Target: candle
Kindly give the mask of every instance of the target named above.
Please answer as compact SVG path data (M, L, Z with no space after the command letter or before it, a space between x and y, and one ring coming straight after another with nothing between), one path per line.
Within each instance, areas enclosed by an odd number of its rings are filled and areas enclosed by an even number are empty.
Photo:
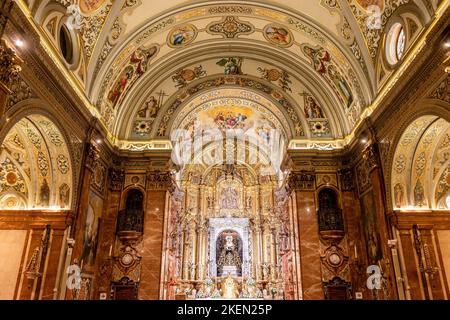
M357 260L358 259L357 248L356 244L355 243L354 248L355 260Z
M109 257L113 256L112 255L112 245L111 243L109 253Z

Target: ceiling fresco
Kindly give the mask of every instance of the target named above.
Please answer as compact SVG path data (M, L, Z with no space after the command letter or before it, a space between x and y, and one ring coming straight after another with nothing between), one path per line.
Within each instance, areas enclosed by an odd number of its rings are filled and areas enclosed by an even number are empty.
M275 1L181 1L177 0L157 1L127 0L117 1L105 0L89 1L79 0L31 1L26 3L35 19L55 42L56 47L60 46L62 25L68 25L75 44L67 65L78 79L101 121L119 146L132 150L132 145L169 137L173 117L190 105L186 102L208 85L217 89L224 85L244 86L248 92L263 91L280 111L290 127L285 129L293 134L288 138L318 142L338 140L350 135L366 115L365 111L372 103L381 87L395 70L383 58L383 40L391 24L391 16L405 24L407 48L443 3L437 0L350 0L346 1L328 0L302 1L293 0Z

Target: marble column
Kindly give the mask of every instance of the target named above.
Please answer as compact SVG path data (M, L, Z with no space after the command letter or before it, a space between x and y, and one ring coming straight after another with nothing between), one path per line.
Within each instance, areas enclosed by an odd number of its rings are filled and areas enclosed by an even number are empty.
M296 299L303 299L302 293L301 274L301 265L299 245L299 232L297 215L295 194L291 194L289 198L289 202L288 206L290 223L291 227L290 241L292 253L292 264L293 280L295 288L294 297Z
M253 269L254 275L257 281L261 280L261 262L262 264L261 257L261 230L258 222L256 221L255 221L252 226L252 233L254 238L253 241L253 248L254 256L256 257L256 261L253 261Z

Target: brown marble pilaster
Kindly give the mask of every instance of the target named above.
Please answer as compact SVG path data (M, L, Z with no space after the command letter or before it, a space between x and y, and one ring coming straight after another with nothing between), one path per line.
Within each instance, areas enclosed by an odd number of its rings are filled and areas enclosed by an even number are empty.
M313 300L324 299L324 295L322 283L321 266L319 247L319 237L318 222L316 210L315 196L315 192L311 191L302 191L296 190L297 214L299 230L300 254L301 272L303 295L303 299L308 300Z
M110 280L112 276L113 260L116 232L116 228L117 216L119 211L120 205L121 192L123 187L124 172L120 169L110 169L108 177L108 189L105 204L103 207L102 221L99 232L99 245L97 255L97 278L96 285L94 289L94 297L98 298L100 293L110 293ZM108 300L110 295L106 294Z
M411 231L408 227L407 229L400 229L399 232L401 244L402 252L403 259L405 263L407 280L407 286L406 290L408 290L412 300L419 300L424 299L424 296L421 287L419 270L418 267L414 251L414 244L413 244Z
M149 190L147 193L147 199L144 219L143 242L143 250L141 254L142 258L141 263L141 276L139 290L139 299L146 300L159 299L159 290L161 267L162 248L163 236L163 222L166 199L166 190Z
M364 236L361 232L360 226L361 214L358 200L354 192L350 191L342 191L342 205L345 223L348 237L350 264L352 284L353 291L364 292L366 287L366 274L364 269L365 261L363 253L364 251L364 244L361 240Z
M356 191L356 184L354 178L353 170L350 168L345 168L338 171L339 177L339 183L341 191L341 197L342 207L345 224L345 228L347 233L348 253L350 261L349 265L351 272L351 279L353 292L363 292L363 296L366 288L366 276L364 268L366 261L363 253L364 251L364 243L360 240L364 237L360 227L361 215L358 197Z
M391 251L388 246L388 240L392 238L389 232L386 216L386 203L384 185L384 181L381 169L380 162L379 153L377 144L371 144L364 150L363 157L367 163L369 168L372 188L372 192L374 196L376 213L381 241L382 245L381 245L383 260L381 262L383 270L382 271L384 275L388 280L389 285L388 288L389 299L397 299L397 293L396 284L394 275Z
M54 290L57 284L57 278L58 272L59 262L64 235L64 229L53 229L51 235L51 242L50 247L48 251L48 260L44 275L45 281L43 284L43 289L40 295L40 300L53 300L54 296Z
M166 172L150 172L147 176L147 187L144 220L141 260L141 277L139 287L138 298L141 300L152 300L159 299L160 287L161 268L164 222L165 211L166 207L167 192L171 184L170 174Z
M84 163L85 165L82 171L80 195L78 208L71 236L75 241L72 254L72 259L71 264L76 264L80 265L79 259L82 253L83 243L83 225L86 219L86 216L89 204L90 187L91 183L91 178L97 162L100 157L100 150L95 144L89 143L86 146L85 159ZM73 290L67 290L66 299L73 299Z
M431 226L421 230L421 235L424 246L423 251L424 258L425 262L425 266L427 270L427 279L429 288L432 294L432 300L441 300L445 299L443 284L441 281L437 266L438 257L436 257L434 243L432 235L432 231Z

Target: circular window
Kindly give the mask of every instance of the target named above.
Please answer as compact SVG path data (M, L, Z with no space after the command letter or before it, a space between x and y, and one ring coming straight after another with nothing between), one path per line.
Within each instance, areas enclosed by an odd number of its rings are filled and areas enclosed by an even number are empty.
M59 32L59 44L61 52L64 58L68 63L72 63L73 55L73 46L71 37L70 33L68 29L65 25L61 25Z
M403 56L405 48L406 40L406 36L405 31L403 27L400 23L395 23L391 28L388 33L387 37L386 46L386 57L389 64L394 65L398 63Z

